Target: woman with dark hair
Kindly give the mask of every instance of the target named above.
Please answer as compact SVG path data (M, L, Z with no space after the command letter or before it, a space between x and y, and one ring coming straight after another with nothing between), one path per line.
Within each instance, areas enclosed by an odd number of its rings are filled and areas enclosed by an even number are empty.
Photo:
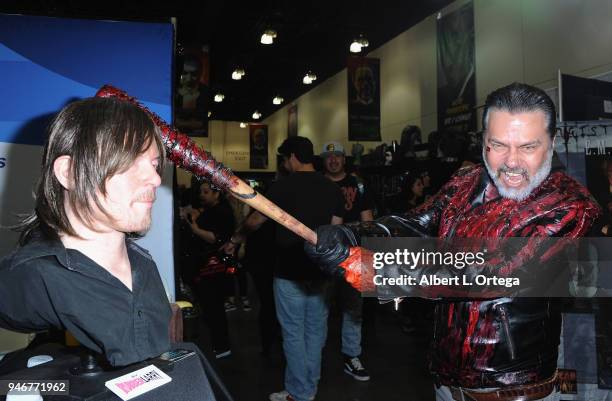
M231 355L229 340L228 328L224 305L225 290L227 286L226 266L219 256L219 247L228 241L235 228L235 219L231 208L225 197L208 183L203 183L198 187L191 187L195 193L199 193L201 208L193 209L186 217L189 221L191 230L196 238L194 242L194 269L195 275L193 281L202 310L204 320L211 332L213 349L216 357L220 358Z
M407 174L403 180L402 190L396 195L389 200L389 208L392 213L403 213L423 203L424 199L424 185L420 173L412 172Z

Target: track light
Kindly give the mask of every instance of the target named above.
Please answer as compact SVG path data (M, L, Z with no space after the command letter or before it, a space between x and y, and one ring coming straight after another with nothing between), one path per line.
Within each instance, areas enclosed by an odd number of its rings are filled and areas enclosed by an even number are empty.
M311 72L310 71L304 76L303 81L303 83L306 84L310 84L315 80L317 79L317 76Z
M210 111L208 111L207 115L209 119L212 115L212 112Z
M214 101L218 103L222 102L224 99L224 95L220 92L219 92L214 95Z
M239 126L241 127L239 128L246 128L247 126L248 125L244 122L240 122Z
M261 117L261 113L260 112L256 110L252 115L252 118L256 120L260 118Z
M236 68L232 73L232 79L235 80L241 80L244 75L246 74L244 69L240 68Z
M272 102L273 102L274 105L279 105L284 102L284 98L281 97L277 95L277 96L274 97Z
M355 53L360 53L362 49L362 48L370 46L369 45L369 41L364 37L360 34L358 38L353 41L350 46L350 52Z
M265 44L272 44L274 40L277 36L277 32L276 31L271 29L267 29L262 35L260 41L260 43Z

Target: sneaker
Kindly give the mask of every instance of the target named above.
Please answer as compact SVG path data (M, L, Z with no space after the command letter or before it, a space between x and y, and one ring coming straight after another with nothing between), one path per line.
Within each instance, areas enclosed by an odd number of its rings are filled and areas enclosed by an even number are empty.
M242 309L247 312L252 310L249 299L246 297L242 297L241 299L242 305Z
M295 399L285 390L279 392L270 394L269 396L269 400L272 401L295 401Z
M360 357L346 357L344 365L345 367L344 372L350 375L355 379L359 381L367 381L371 379L367 371L363 366L359 358Z
M285 390L283 390L283 391L275 393L270 394L269 396L269 400L272 401L295 401L295 400L291 394L290 394ZM313 401L315 398L314 394L313 396L308 397L308 401Z
M232 302L230 301L226 301L224 304L225 312L228 312L237 310L237 309L236 305Z
M219 359L227 357L231 355L231 350L229 349L221 351L214 351L215 357L217 359Z

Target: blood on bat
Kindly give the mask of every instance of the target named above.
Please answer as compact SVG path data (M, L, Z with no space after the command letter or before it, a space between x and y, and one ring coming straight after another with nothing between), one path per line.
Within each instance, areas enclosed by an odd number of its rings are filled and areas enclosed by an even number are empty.
M221 189L230 191L238 185L238 179L227 167L215 160L211 154L198 146L191 138L170 126L157 115L125 92L110 85L105 85L96 93L96 97L114 98L126 101L135 105L144 111L150 116L154 123L160 130L162 141L166 149L168 158L178 166L183 168L189 171L199 178L209 181L215 186Z

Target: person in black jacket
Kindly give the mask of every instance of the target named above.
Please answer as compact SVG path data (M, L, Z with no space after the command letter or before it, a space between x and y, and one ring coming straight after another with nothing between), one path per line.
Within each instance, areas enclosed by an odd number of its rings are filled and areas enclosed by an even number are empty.
M512 253L491 244L483 263L471 263L459 269L451 265L422 265L417 269L383 269L380 274L388 278L398 278L400 273L413 277L430 275L448 279L464 276L471 283L476 276L515 278L543 277L540 281L553 281L564 261L559 246L544 247L549 237L576 238L584 236L600 214L600 208L584 187L562 171L551 170L556 117L554 104L544 91L531 86L516 83L496 90L487 97L483 118L484 135L483 154L484 164L460 169L440 191L421 206L401 216L386 216L370 224L327 226L317 229L317 246L306 246L306 250L313 260L332 274L341 276L358 286L371 285L370 269L354 270L350 264L343 267L338 265L353 258L362 237L383 232L388 236L427 236L444 238L446 243L453 239L504 239L521 236L524 246ZM484 292L477 298L456 299L467 292L454 293L453 299L443 298L449 291L448 286L397 285L403 296L420 296L438 298L435 312L434 333L430 356L430 368L436 383L437 401L464 400L558 400L555 374L561 326L560 304L552 299L493 297ZM389 287L378 286L378 298L390 299L398 295Z
M231 355L227 322L224 305L224 297L228 279L226 271L228 267L220 256L219 249L231 236L235 228L235 221L233 212L227 200L218 189L214 188L208 183L203 183L192 190L198 192L202 208L193 210L186 216L195 238L191 245L193 247L192 270L195 274L192 281L195 285L197 295L201 304L204 319L211 331L213 349L217 359Z

